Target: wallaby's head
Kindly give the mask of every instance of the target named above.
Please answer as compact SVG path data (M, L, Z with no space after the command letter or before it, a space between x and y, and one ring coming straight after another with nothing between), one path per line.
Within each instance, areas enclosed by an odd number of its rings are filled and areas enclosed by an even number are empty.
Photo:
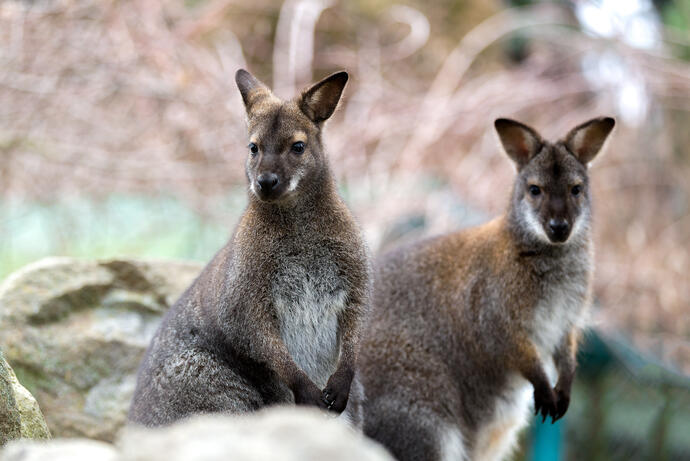
M281 100L272 93L270 89L245 70L237 70L235 79L246 108L249 134L248 155L246 162L246 171L251 192L261 200L273 202L296 196L312 187L328 173L328 165L322 144L321 134L324 123L334 112L348 78L347 72L335 73L301 92L298 96L288 101Z
M551 244L562 244L588 227L590 216L590 197L587 164L598 154L615 124L614 118L603 117L590 120L574 128L561 140L555 143L546 141L533 129L519 122L507 119L497 119L494 124L500 140L506 153L516 163L517 171L511 205L511 213L522 230L533 237Z

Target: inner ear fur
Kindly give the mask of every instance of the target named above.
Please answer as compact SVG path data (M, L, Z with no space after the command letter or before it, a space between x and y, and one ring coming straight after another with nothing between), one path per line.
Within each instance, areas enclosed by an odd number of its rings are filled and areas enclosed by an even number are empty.
M615 120L610 117L600 117L588 121L572 129L566 136L564 142L566 146L583 164L587 165L601 150L607 138L615 126Z
M495 119L494 125L500 141L506 153L516 164L519 169L528 163L531 158L539 152L543 143L541 136L533 129L526 125L511 119L503 118Z
M299 107L306 116L314 122L318 124L328 119L334 113L348 79L347 72L342 71L333 74L315 84L304 91L299 98Z
M247 112L251 111L253 105L260 99L271 94L270 89L250 73L244 69L239 69L235 75L235 80L242 97Z

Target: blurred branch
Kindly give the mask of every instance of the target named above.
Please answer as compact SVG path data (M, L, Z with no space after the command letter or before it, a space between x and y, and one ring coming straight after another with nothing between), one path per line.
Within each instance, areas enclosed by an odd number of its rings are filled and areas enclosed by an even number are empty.
M506 35L522 28L566 23L566 16L563 9L547 5L505 10L493 16L481 23L464 36L459 44L448 56L433 81L421 104L419 112L417 127L410 137L401 155L403 161L426 149L428 145L444 133L451 122L442 118L448 109L449 99L478 55L489 46Z

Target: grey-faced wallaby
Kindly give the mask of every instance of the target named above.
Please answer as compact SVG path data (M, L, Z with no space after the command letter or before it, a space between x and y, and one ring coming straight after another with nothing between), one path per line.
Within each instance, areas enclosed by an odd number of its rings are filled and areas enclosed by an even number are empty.
M169 423L196 412L247 412L272 404L295 402L342 412L348 400L361 324L370 296L370 271L365 247L354 219L339 195L324 152L321 132L325 122L334 112L349 76L344 72L336 73L305 90L293 100L283 101L245 70L239 70L235 77L247 111L250 144L245 168L249 184L249 202L228 244L221 249L171 309L167 312L147 351L140 369L129 417L131 421L149 426Z
M400 460L500 460L506 458L515 442L518 430L526 424L529 406L533 399L535 411L556 420L564 415L569 405L578 336L585 319L591 288L593 250L590 234L591 207L587 165L601 148L615 124L612 118L597 118L576 127L557 143L545 142L535 130L513 120L499 119L494 123L504 150L518 167L508 213L484 225L431 239L397 250L379 259L374 272L374 291L371 316L362 340L355 381L364 388L365 400L347 407L355 418L363 418L364 433L383 444Z

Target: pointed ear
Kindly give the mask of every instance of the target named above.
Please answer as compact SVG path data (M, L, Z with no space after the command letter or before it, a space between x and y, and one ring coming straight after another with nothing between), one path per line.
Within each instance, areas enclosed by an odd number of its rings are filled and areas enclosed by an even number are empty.
M530 161L529 160L541 149L543 142L539 134L531 128L519 122L510 119L498 118L494 123L497 134L506 153L516 164L519 170Z
M599 117L586 122L572 129L565 138L564 142L568 149L585 165L586 165L598 154L615 125L615 120L610 117Z
M304 91L298 101L300 108L307 117L317 124L326 120L334 113L343 90L348 80L348 76L347 72L341 71L327 77Z
M249 112L254 104L265 96L271 94L270 89L247 71L243 69L239 69L235 75L235 80L245 105L247 112Z

